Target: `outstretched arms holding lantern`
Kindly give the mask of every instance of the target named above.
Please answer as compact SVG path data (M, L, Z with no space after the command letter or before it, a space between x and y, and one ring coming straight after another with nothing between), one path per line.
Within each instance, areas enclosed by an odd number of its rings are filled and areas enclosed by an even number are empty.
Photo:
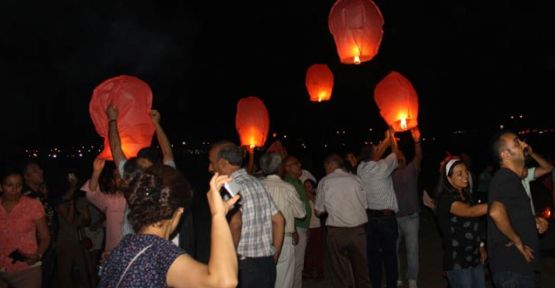
M412 129L411 128L411 133L414 143L414 156L413 160L418 170L420 171L423 157L423 152L421 142L421 134L419 129L418 126Z
M151 110L150 114L151 118L156 130L157 139L161 149L163 157L163 163L169 163L174 161L173 151L172 151L170 142L160 123L160 112L156 110Z
M112 104L110 104L106 111L107 116L109 120L108 134L110 147L112 154L113 159L116 164L116 167L119 167L121 163L126 161L126 158L123 152L121 145L121 141L118 130L117 124L117 120L119 112L116 107Z

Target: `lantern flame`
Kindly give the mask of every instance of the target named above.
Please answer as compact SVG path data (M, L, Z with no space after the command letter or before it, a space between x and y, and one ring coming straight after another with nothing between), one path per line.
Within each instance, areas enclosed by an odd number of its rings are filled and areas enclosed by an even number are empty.
M400 119L400 125L401 129L406 130L407 128L407 122L405 117L404 117Z
M325 92L327 91L320 91L318 95L318 102L320 102L324 99L322 98L325 98L327 93Z

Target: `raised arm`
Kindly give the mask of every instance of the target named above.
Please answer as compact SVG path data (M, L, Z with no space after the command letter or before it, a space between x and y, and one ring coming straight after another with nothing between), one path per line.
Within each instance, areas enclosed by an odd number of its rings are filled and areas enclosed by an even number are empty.
M414 143L414 152L415 152L413 160L418 170L420 171L423 157L423 152L421 144L421 135L420 131L418 127L414 127L416 128L411 129L411 133Z
M497 201L492 201L494 202L490 205L488 214L493 220L496 226L501 232L506 237L509 239L510 243L506 243L509 245L514 244L523 256L527 262L531 262L533 258L534 260L533 250L522 242L519 235L514 230L511 224L505 207L502 203Z
M373 159L371 160L377 161L381 158L387 149L392 143L392 134L390 130L388 129L385 133L384 139L377 145L374 147L375 151L375 153L373 153Z
M536 179L545 175L553 171L553 165L546 160L540 155L534 152L531 146L525 142L521 140L521 145L523 145L528 153L538 164L539 166L535 168L534 178Z
M161 117L159 111L155 110L151 110L150 114L151 118L156 130L157 139L161 149L163 157L163 163L167 163L174 160L173 152L171 146L171 144L169 140L160 123L160 119Z
M89 181L89 188L91 192L97 191L99 188L99 179L105 164L105 160L103 159L96 158L93 163L93 171L91 177Z
M109 120L108 135L109 139L109 143L113 159L117 168L121 162L127 160L123 152L121 145L121 141L118 130L117 123L118 113L119 113L117 109L114 105L110 104L106 111L107 116Z
M238 194L226 202L224 202L221 197L219 191L224 182L229 181L228 176L219 176L216 174L212 179L210 183L211 188L207 195L212 216L211 235L211 251L208 265L198 262L186 254L178 257L170 267L167 274L167 284L171 287L236 287L238 282L238 261L229 226L226 219L226 215L230 207L239 199Z

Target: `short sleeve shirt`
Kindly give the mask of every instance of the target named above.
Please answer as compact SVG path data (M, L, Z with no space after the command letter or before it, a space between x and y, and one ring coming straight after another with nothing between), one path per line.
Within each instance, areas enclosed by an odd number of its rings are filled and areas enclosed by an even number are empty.
M24 270L30 267L27 263L17 261L12 264L12 259L7 256L18 248L23 253L36 253L38 248L37 237L37 229L36 222L45 216L45 211L42 204L39 200L30 198L22 195L19 201L8 215L6 211L2 205L0 205L0 271L10 272L10 273Z
M120 288L141 287L167 287L166 275L171 265L183 252L180 248L176 247L172 242L154 235L140 234L132 234L126 236L114 250L110 254L104 267L100 282L98 287L117 287L118 282L120 282ZM131 260L136 257L135 262Z
M488 250L490 266L493 272L509 271L523 273L531 272L539 268L540 249L536 228L534 216L531 211L530 200L518 175L509 169L501 168L495 174L491 182L488 198L488 203L498 202L504 205L512 227L523 243L533 249L535 258L531 263L527 263L524 257L514 245L507 247L509 240L497 227L491 218L488 216Z
M449 193L443 193L438 200L438 210L439 224L443 239L443 252L444 250L443 265L444 271L465 269L477 266L480 262L480 255L479 251L481 239L479 226L480 224L479 217L463 217L454 215L450 211L452 205L457 201L472 205L468 195L464 200L460 195Z
M241 203L242 220L241 237L237 249L237 253L242 256L249 257L260 257L273 256L275 251L273 245L272 220L272 215L279 212L278 208L260 180L250 175L244 169L240 169L229 176L242 187L240 191L241 196L240 205Z

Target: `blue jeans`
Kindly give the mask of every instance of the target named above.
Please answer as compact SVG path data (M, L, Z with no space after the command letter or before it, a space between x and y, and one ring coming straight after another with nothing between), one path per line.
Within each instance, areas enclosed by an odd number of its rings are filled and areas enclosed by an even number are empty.
M485 281L484 268L482 264L478 265L479 266L464 269L460 269L447 271L447 275L450 287L453 288L485 288L486 286Z
M506 271L504 272L499 272L493 273L493 280L495 287L500 288L532 288L536 287L536 278L534 272L522 273Z
M402 238L404 238L406 252L407 262L407 280L417 280L418 277L419 261L419 213L415 213L402 217L398 217L397 220L399 232L399 238L397 242L397 250L398 262L400 266L399 251L403 248L399 246ZM399 280L401 280L401 275L399 275Z

